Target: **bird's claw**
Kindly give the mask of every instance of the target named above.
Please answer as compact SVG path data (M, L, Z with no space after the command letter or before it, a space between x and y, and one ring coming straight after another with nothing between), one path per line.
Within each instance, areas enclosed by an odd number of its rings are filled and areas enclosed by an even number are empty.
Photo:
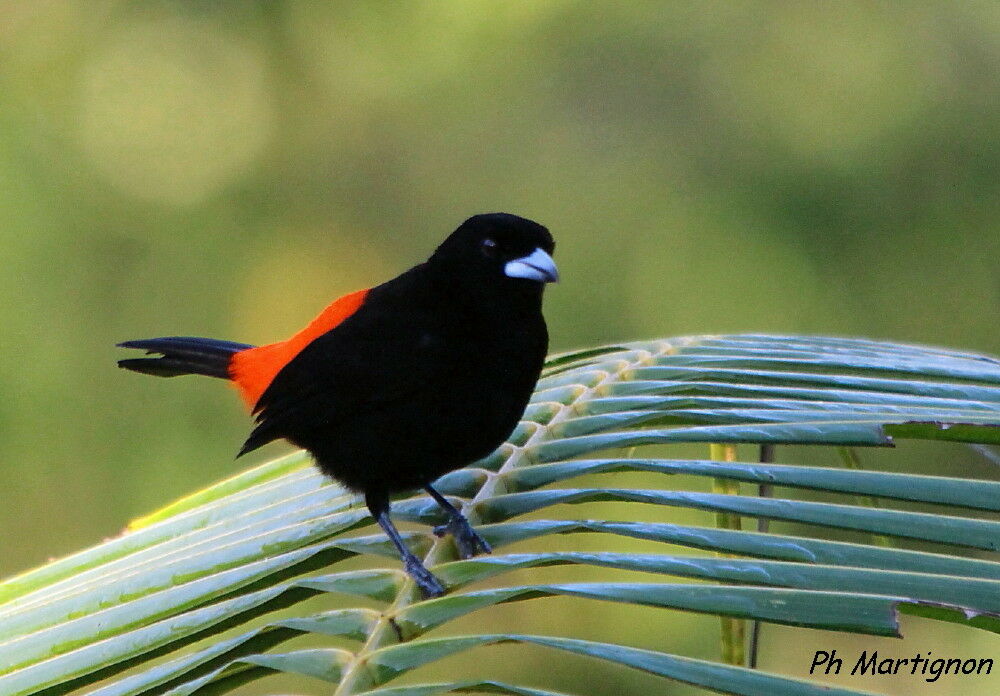
M441 537L451 534L455 541L461 559L468 559L480 554L492 554L492 549L488 542L478 534L464 517L452 517L448 523L434 527L433 532L436 536Z
M404 570L415 583L421 592L422 596L426 599L430 599L444 595L446 590L438 578L434 575L415 557L404 559Z

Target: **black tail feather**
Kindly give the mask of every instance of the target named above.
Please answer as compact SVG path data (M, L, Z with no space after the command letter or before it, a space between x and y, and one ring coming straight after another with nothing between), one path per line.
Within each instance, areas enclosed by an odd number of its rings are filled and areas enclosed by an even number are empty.
M254 348L252 345L220 340L194 337L162 337L150 339L128 341L118 344L118 347L144 350L149 354L159 354L163 357L123 359L118 361L119 367L146 374L164 377L170 377L188 374L203 375L226 379L230 377L228 367L232 355L243 350Z

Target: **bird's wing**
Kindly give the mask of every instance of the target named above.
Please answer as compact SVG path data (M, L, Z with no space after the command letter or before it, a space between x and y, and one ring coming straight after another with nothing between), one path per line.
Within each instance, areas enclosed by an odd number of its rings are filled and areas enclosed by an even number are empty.
M349 417L353 420L432 385L434 365L442 364L434 345L426 340L426 333L411 316L402 322L366 306L341 324L312 341L299 352L278 372L256 402L257 424L239 454L249 452L275 439L286 438L296 441L298 434L321 430L332 434L339 423Z

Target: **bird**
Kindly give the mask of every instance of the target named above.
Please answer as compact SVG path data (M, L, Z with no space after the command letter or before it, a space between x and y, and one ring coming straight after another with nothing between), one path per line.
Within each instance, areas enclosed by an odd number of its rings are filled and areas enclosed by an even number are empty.
M349 293L331 303L315 319L287 340L260 346L207 338L176 336L124 341L117 347L143 350L150 357L119 359L120 368L155 376L204 375L232 382L255 420L237 458L281 438L309 452L320 470L363 498L369 512L396 548L405 570L425 598L443 595L446 587L405 544L390 516L390 495L423 488L442 509L449 521L434 532L452 535L461 558L492 552L489 544L475 531L465 516L431 485L437 478L490 454L510 436L522 416L542 370L550 339L542 311L543 287L558 280L553 237L544 225L510 213L490 213L470 216L436 248L429 258L381 285Z

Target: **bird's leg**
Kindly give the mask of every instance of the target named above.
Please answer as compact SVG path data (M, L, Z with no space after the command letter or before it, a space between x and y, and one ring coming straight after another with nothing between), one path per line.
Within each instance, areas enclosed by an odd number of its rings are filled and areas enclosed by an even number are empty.
M445 524L434 528L434 534L441 537L449 533L453 535L461 558L466 559L471 558L481 553L489 554L493 551L490 546L472 527L464 515L457 509L443 496L428 484L425 489L447 514L450 520Z
M366 494L365 498L366 504L373 517L377 522L397 549L403 563L404 569L416 584L425 598L433 598L445 594L445 589L441 582L427 569L419 558L413 554L405 544L389 515L389 504L387 495Z

